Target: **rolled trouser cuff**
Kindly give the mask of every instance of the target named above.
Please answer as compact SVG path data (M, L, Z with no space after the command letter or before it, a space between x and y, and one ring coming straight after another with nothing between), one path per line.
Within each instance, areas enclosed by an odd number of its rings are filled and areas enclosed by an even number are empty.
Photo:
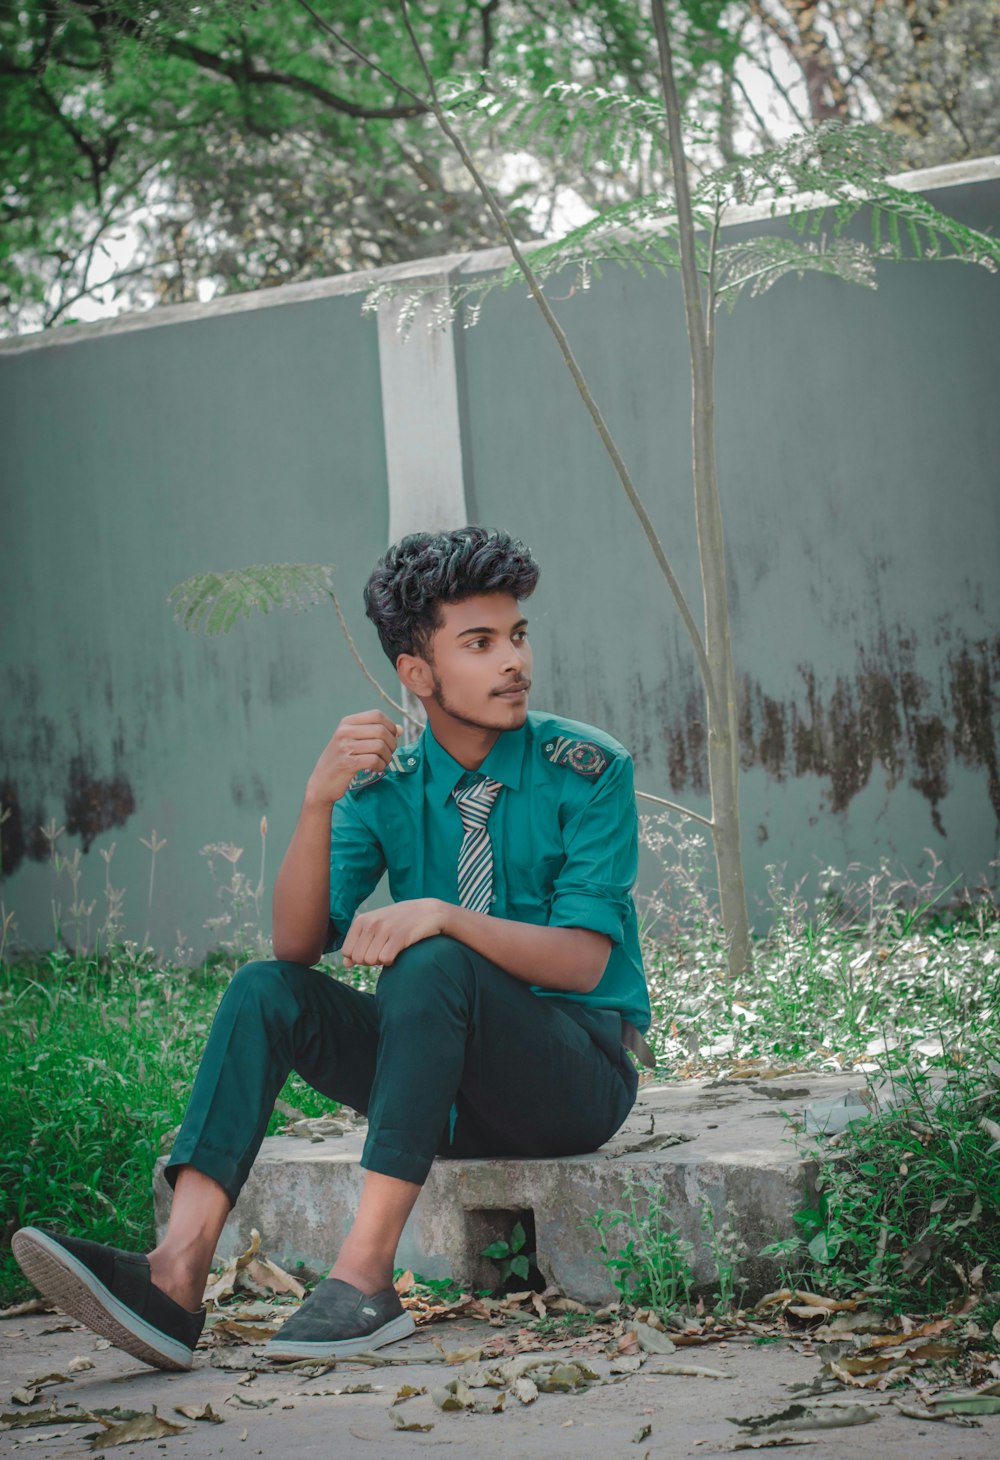
M401 1149L369 1135L364 1147L360 1162L362 1168L422 1186L426 1180L433 1161L433 1155L425 1156Z
M198 1140L175 1145L163 1173L169 1186L174 1190L181 1168L189 1166L214 1180L225 1191L231 1207L234 1206L249 1173L249 1168L242 1167L230 1153L214 1150Z

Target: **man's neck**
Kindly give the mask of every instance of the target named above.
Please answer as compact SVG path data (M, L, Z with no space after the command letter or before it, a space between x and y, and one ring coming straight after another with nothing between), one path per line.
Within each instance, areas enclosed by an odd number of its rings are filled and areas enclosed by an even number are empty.
M430 728L438 744L455 760L467 770L472 771L478 770L503 732L497 729L475 726L456 719L432 704L425 707Z

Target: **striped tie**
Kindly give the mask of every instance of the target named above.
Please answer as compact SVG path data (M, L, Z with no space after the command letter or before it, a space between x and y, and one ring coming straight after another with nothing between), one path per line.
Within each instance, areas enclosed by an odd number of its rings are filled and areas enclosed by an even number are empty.
M464 834L458 861L458 892L460 905L487 914L491 904L493 875L493 859L487 824L492 807L501 788L500 782L485 777L463 788L457 787L451 792L458 806L464 830Z

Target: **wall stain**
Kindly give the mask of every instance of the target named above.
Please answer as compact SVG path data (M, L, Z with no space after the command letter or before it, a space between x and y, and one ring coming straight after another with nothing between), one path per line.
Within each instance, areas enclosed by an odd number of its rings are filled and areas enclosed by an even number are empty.
M98 778L88 769L87 758L77 754L70 760L65 798L65 824L67 833L81 836L82 850L86 853L98 835L111 828L124 826L128 818L135 810L135 799L131 785L124 775L119 774L107 779Z
M798 665L799 687L783 697L773 696L758 679L745 674L738 682L738 719L742 768L760 767L778 783L811 776L826 782L826 809L842 814L880 768L889 791L904 782L926 799L935 830L943 837L948 834L941 812L957 765L984 772L990 804L1000 826L1000 699L1000 640L970 640L941 623L926 675L917 668L915 635L899 628L892 634L883 629L872 647L858 647L856 669L823 680L812 665ZM707 793L708 777L703 698L687 665L677 680L655 692L630 696L629 721L618 732L641 765L649 765L648 727L651 716L659 717L662 751L673 793Z
M0 807L8 815L0 830L0 873L5 878L12 876L25 858L40 862L47 860L50 854L50 846L42 831L43 817L41 810L36 808L33 814L24 811L18 789L9 776L0 785Z

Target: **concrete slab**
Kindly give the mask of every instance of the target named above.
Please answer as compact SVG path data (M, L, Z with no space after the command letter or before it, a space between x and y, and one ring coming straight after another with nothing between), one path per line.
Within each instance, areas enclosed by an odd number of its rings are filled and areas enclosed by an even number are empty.
M795 1146L789 1121L800 1120L807 1103L846 1094L863 1083L858 1075L805 1074L768 1079L706 1081L644 1085L626 1126L595 1154L550 1160L436 1160L397 1250L399 1264L428 1277L454 1276L477 1287L497 1286L497 1266L480 1255L484 1247L507 1234L518 1219L533 1230L537 1265L546 1282L580 1301L597 1305L616 1296L607 1273L597 1256L594 1230L587 1224L597 1211L620 1208L626 1176L662 1187L675 1227L694 1248L693 1266L697 1285L711 1286L716 1272L700 1228L700 1201L707 1196L720 1223L730 1202L735 1210L734 1226L751 1253L793 1231L792 1215L803 1203L812 1169ZM365 1127L315 1144L292 1136L267 1138L219 1245L223 1257L246 1249L252 1227L262 1233L264 1251L286 1268L300 1264L318 1276L329 1267L352 1221L363 1177L359 1162ZM754 1257L744 1274L749 1299L773 1286L777 1271L770 1261ZM154 1180L157 1232L165 1230L170 1198L160 1162Z

